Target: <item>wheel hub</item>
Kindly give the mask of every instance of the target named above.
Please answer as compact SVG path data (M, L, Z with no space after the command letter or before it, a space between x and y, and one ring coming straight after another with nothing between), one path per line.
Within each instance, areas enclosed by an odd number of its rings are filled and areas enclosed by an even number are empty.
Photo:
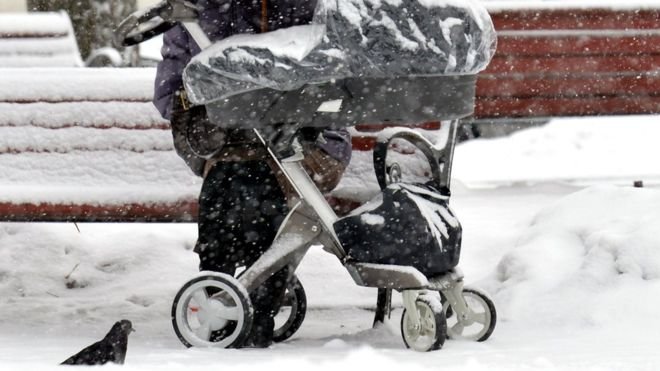
M228 320L219 316L223 313L226 313L229 308L228 308L219 301L212 299L208 299L205 304L201 304L197 312L197 316L198 320L202 326L208 326L212 331L218 330L223 328L228 324Z

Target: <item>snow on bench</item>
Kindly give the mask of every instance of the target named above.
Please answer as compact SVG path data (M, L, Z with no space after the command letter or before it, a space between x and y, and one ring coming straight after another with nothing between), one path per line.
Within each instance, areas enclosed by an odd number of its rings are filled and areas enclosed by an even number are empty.
M0 142L0 212L2 220L23 220L64 221L71 220L108 221L146 221L193 220L196 213L196 198L201 183L186 167L173 150L168 123L160 117L151 102L155 69L34 69L0 69Z
M83 65L69 16L64 12L47 12L43 13L0 13L0 67L37 67L41 66L58 67L79 67Z
M0 69L0 149L0 220L9 221L194 221L197 213L197 197L202 181L192 174L174 152L168 122L162 119L151 103L155 69L36 68L24 69ZM378 189L372 166L370 150L382 125L364 125L351 129L354 141L354 158L344 178L329 200L342 213L371 197ZM438 130L440 123L429 123L421 126L430 137Z

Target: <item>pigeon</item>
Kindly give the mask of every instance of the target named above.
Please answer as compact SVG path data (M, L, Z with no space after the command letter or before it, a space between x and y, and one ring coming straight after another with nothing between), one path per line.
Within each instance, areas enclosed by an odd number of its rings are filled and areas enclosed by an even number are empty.
M135 331L132 327L132 323L128 320L124 319L115 323L105 337L101 340L85 348L60 364L65 365L101 365L110 362L119 364L123 364L126 356L128 336L131 332Z

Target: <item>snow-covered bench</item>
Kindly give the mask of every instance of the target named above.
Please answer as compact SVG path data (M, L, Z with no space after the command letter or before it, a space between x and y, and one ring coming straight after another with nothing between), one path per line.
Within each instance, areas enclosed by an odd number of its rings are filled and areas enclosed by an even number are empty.
M174 221L194 220L199 182L174 154L167 122L161 119L151 102L155 71L150 69L31 68L29 69L0 69L0 199L0 219L20 221Z
M0 67L54 66L61 67L79 67L83 65L69 16L65 12L53 13L0 13Z
M0 68L0 183L0 221L96 221L193 222L197 213L197 196L202 182L190 172L174 151L168 122L161 118L151 103L155 70L148 68L121 69L77 68ZM356 206L378 188L371 166L371 151L380 125L364 125L353 129L354 160L344 180L330 201L335 206L346 210ZM422 124L421 128L434 133L440 126L439 122Z
M92 51L85 61L82 60L70 17L65 11L55 12L0 13L0 68L5 67L73 67L96 66L118 66L123 64L122 55L112 47L104 47Z
M8 69L0 71L0 221L194 221L200 182L174 153L168 128L150 103L154 76L154 69ZM558 7L550 0L519 8L497 2L488 2L499 36L499 49L487 72L479 76L475 117L480 120L581 115L660 113L660 55L653 48L660 43L660 6L656 3L623 5L609 9L581 4L577 8ZM379 127L365 126L354 128L354 159L339 187L333 193L335 205L352 207L368 199L377 189L369 152ZM436 131L440 123L426 123L424 128Z
M547 1L485 1L498 33L497 51L489 67L478 78L475 118L482 121L508 121L513 118L627 114L643 114L660 113L660 54L657 49L660 44L660 3L656 1L638 0L623 2L598 2L592 1L575 3L551 0Z

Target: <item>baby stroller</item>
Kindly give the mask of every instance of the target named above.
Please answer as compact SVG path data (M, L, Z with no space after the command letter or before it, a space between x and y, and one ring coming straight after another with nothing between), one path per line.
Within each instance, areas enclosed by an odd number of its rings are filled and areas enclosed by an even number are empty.
M185 0L166 0L123 21L116 33L118 44L131 45L145 40L181 23L203 51L186 66L184 81L188 97L194 104L205 105L210 120L225 128L253 129L297 195L269 250L237 278L222 273L202 272L183 285L173 301L172 320L177 337L187 346L239 347L251 331L253 310L249 295L271 275L288 265L293 272L311 246L321 245L338 258L358 285L379 288L378 319L388 313L391 290L401 291L404 309L400 329L406 346L422 352L441 348L447 337L485 341L492 333L497 319L493 303L483 292L463 287L463 275L458 268L462 227L449 207L451 167L459 119L473 113L476 73L486 67L494 51L495 36L489 15L476 3L466 1L452 5L424 1L318 0L314 23L256 35L239 35L211 44L196 20L195 5ZM302 151L296 137L301 128L345 127L363 123L385 123L405 126L444 119L445 143L438 146L410 128L388 128L379 135L374 152L374 167L382 194L345 217L339 218L301 165ZM423 153L430 165L431 180L423 183L403 182L401 166L387 159L391 142L405 140ZM280 341L288 337L301 325L305 306L304 291L297 279L289 289L291 314L284 325L275 331ZM224 337L211 339L211 335L224 330Z

